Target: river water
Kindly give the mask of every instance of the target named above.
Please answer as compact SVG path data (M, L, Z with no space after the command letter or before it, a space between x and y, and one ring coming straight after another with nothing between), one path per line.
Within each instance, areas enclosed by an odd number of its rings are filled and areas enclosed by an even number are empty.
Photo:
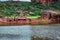
M26 25L22 26L0 26L0 40L31 40L31 36L46 37L53 38L54 40L58 40L55 38L58 38L60 40L60 25L34 25L36 26L30 25Z

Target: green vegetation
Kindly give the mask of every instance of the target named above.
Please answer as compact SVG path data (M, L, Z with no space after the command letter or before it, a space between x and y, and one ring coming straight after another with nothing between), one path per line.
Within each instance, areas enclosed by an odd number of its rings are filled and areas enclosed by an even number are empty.
M16 12L17 10L22 9L25 16L28 16L26 15L31 16L39 16L41 14L41 10L45 10L54 9L60 10L60 2L57 2L50 6L44 6L40 3L36 3L28 2L0 2L0 15L7 16L18 16L20 14Z
M53 6L49 6L55 9L60 10L60 2L55 2L55 3L51 5Z
M40 16L29 16L26 18L38 18Z

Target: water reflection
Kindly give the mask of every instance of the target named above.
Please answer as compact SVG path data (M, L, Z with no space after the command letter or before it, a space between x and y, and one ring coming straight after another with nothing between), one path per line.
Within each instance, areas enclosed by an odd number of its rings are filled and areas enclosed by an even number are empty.
M36 26L29 25L26 25L22 26L8 26L2 27L1 25L0 30L0 40L31 40L31 37L34 37L32 36L37 37L43 38L42 37L44 38L47 37L51 39L57 40L58 38L60 40L60 26L59 28L60 25L56 26L58 25L42 25L44 26L40 25L34 25Z
M31 36L30 38L31 34L31 26L26 25L24 26L8 26L2 27L1 25L0 30L0 40L31 40Z
M17 35L7 34L0 34L0 38L4 37L13 38L17 38L21 37L21 35Z
M52 39L55 40L59 39L60 40L59 37L60 39L60 26L58 25L59 26L55 25L49 25L45 26L44 24L44 26L42 25L40 26L38 26L32 27L33 32L32 30L32 34L33 33L32 35L35 37L33 38L44 38L45 40L46 37L50 39L48 40Z

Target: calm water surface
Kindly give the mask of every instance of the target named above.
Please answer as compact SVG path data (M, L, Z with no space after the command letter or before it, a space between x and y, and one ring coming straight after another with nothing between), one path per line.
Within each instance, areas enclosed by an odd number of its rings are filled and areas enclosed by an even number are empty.
M46 37L53 38L55 39L56 38L60 39L60 25L34 25L36 26L29 25L25 25L23 26L0 26L0 40L31 40L31 36Z

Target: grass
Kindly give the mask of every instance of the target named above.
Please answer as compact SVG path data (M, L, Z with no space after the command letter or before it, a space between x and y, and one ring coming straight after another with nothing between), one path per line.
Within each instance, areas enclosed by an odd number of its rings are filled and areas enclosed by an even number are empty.
M26 18L29 18L32 19L30 18L34 19L40 17L38 16L29 16Z

